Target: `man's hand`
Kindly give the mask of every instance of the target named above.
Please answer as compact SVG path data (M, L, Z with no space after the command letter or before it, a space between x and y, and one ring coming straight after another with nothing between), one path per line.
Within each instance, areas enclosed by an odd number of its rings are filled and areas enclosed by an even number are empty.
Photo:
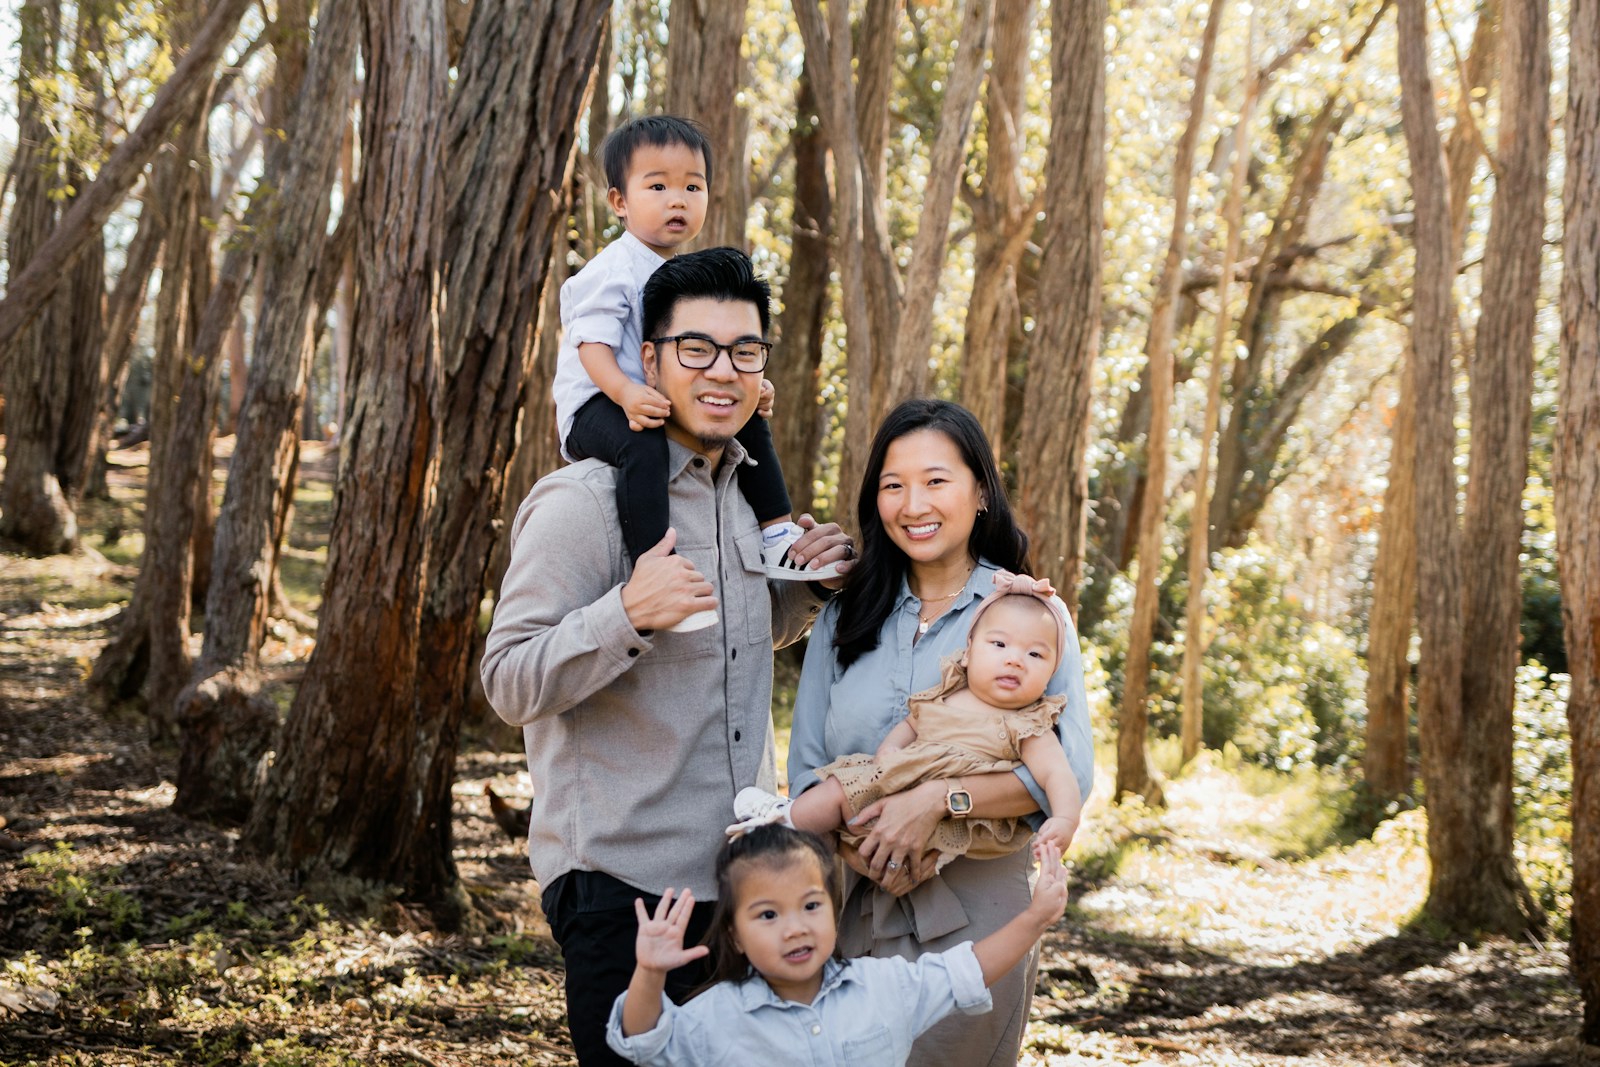
M630 381L622 389L619 404L628 419L630 429L637 432L645 428L661 427L665 419L670 413L670 403L665 396L649 386Z
M649 914L642 899L636 898L634 904L639 926L636 942L636 966L642 970L663 974L707 955L710 949L701 944L685 949L683 943L693 904L693 894L687 888L674 903L673 889L668 888L656 906L653 916Z
M805 532L789 549L789 554L799 567L806 567L815 561L820 566L835 562L839 564L839 577L818 582L826 588L838 589L844 584L844 577L855 565L856 551L852 540L836 523L818 524L810 514L802 514L795 521Z
M775 387L770 380L763 378L760 385L757 410L757 414L763 418L770 419L773 415L775 396Z
M622 588L622 601L630 623L638 631L662 629L674 625L695 612L715 609L718 603L712 586L686 557L672 553L676 540L676 529L669 528L664 538L640 557L629 580Z

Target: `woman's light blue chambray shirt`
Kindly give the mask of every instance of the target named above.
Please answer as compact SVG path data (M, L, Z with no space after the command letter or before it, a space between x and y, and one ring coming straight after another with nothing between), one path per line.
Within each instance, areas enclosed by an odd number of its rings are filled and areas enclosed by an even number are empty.
M939 683L943 658L963 652L976 605L994 589L993 579L998 567L981 560L948 611L934 620L927 634L916 640L921 603L903 579L897 603L881 627L879 645L841 671L833 644L838 617L838 601L828 604L813 627L796 695L788 767L791 797L818 783L815 769L849 753L873 753L894 726L907 715L909 696ZM1093 784L1093 747L1077 635L1069 616L1066 647L1046 693L1067 695L1066 704L1056 728L1085 802ZM1049 814L1046 795L1024 766L1015 771L1045 814ZM1035 828L1043 819L1037 812L1027 818Z
M906 1064L914 1039L954 1010L976 1015L991 1010L991 999L970 941L945 952L928 954L913 962L898 958L860 958L843 964L831 959L825 964L820 990L811 1004L783 1000L759 977L719 984L678 1007L663 994L662 1014L653 1030L625 1038L621 1022L625 993L615 1001L607 1028L607 1042L618 1054L643 1067L894 1067Z

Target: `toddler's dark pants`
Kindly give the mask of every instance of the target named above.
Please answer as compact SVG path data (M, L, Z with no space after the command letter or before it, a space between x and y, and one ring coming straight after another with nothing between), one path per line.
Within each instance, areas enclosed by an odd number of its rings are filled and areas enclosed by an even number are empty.
M578 459L595 458L617 467L617 506L625 546L633 562L663 538L670 523L668 500L668 451L664 428L630 431L626 413L605 394L597 394L578 409L565 444L568 452ZM789 514L792 509L766 418L754 414L736 436L757 465L742 465L737 472L740 488L761 524Z

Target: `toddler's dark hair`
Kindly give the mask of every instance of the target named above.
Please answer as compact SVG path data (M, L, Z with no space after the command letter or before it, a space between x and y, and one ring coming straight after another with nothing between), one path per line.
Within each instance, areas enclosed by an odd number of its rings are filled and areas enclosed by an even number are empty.
M704 164L705 185L709 191L712 180L712 155L709 140L703 128L693 120L670 115L637 116L612 131L602 143L599 154L609 187L625 191L633 155L642 146L662 147L680 145L700 153Z
M730 839L719 854L716 867L717 897L709 931L703 943L711 949L712 974L696 994L724 981L742 981L753 973L749 960L735 947L733 929L736 900L735 891L740 868L753 864L780 867L806 856L814 857L824 875L824 885L836 918L842 903L838 873L831 850L817 835L776 824L758 827L740 836ZM833 958L841 957L836 943Z

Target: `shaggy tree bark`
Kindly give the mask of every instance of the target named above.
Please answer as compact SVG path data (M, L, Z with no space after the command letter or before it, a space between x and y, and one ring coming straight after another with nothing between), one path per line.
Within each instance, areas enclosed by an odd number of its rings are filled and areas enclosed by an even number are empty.
M106 219L119 205L176 124L191 112L196 95L209 92L212 71L253 0L217 0L135 129L116 146L93 181L62 218L47 242L38 248L24 270L10 279L5 298L0 301L0 359L4 356L14 335L36 315L88 243L97 238Z
M1555 460L1555 494L1563 615L1570 681L1567 715L1572 737L1572 968L1585 1004L1580 1035L1586 1044L1600 1044L1600 0L1573 0L1569 17L1569 87L1565 121L1566 171L1564 199L1563 277L1560 298L1562 344Z
M8 346L10 356L0 363L0 393L6 397L5 472L0 481L0 534L26 551L42 555L73 551L79 541L76 515L56 457L64 413L74 385L71 374L72 354L66 342L73 318L70 291L62 291L49 300L42 314ZM34 88L36 80L50 82L59 74L55 56L61 32L61 12L58 0L29 0L19 12L18 130L15 195L6 241L9 278L22 276L56 226L58 202L66 187L59 148L47 107Z
M816 99L812 87L812 58L805 61L797 93L797 123L791 136L795 162L795 187L789 275L784 285L784 308L778 322L779 349L776 367L768 373L776 385L776 411L771 427L796 515L813 510L814 485L826 413L821 404L820 372L829 289L830 268L827 235L830 228L832 207L827 183L825 135L816 119Z
M1463 530L1462 566L1465 655L1461 691L1465 759L1428 781L1429 798L1442 788L1460 789L1477 804L1477 815L1451 832L1466 839L1456 868L1441 871L1442 861L1434 855L1429 910L1462 929L1487 930L1513 937L1543 926L1543 915L1529 893L1516 866L1512 763L1515 672L1520 656L1522 498L1527 475L1534 365L1534 338L1545 216L1550 77L1548 0L1520 0L1505 11L1502 24L1501 98L1495 194L1482 271L1494 284L1484 286L1470 376L1471 447Z
M1370 795L1378 806L1385 806L1410 790L1412 782L1409 749L1409 650L1415 615L1416 578L1415 481L1415 394L1412 379L1412 356L1409 349L1401 354L1399 400L1392 416L1390 458L1373 580L1367 643L1367 716L1362 774ZM1457 103L1457 122L1444 149L1450 193L1452 260L1459 263L1469 217L1469 194L1481 147L1473 124L1476 120L1472 101L1487 91L1493 75L1499 0L1486 0L1480 7Z
M1416 603L1416 533L1414 460L1416 444L1416 392L1413 357L1409 349L1400 354L1399 398L1392 417L1389 474L1385 490L1368 628L1366 744L1363 759L1363 777L1374 801L1382 806L1404 795L1412 786L1409 753L1409 648Z
M949 228L955 197L964 173L963 158L972 116L982 82L996 0L966 0L957 37L957 51L946 74L935 140L930 150L929 167L915 236L905 274L899 325L887 370L886 388L875 392L874 425L878 424L895 404L926 392L933 333L933 306L947 255Z
M254 347L215 544L206 609L206 632L201 657L176 704L182 739L175 808L188 814L237 821L246 819L260 778L258 771L277 726L277 708L261 692L257 657L265 636L282 527L298 442L298 418L309 368L315 287L331 265L324 258L331 192L343 133L346 100L355 58L359 11L356 0L323 0L309 62L297 54L276 69L299 82L275 85L274 96L284 108L272 121L285 123L292 151L273 152L267 170L276 192L263 200L262 217L256 227L260 293ZM297 40L306 26L301 8L298 33L290 11L279 8L284 39Z
M666 111L695 119L705 127L714 153L710 194L705 226L692 248L730 246L746 250L745 229L749 205L748 111L737 101L748 80L748 66L740 52L746 24L745 0L717 0L711 3L690 1L670 5L668 20Z
M1008 443L1004 439L1007 373L1013 349L1021 335L1021 312L1017 284L1018 268L1043 200L1043 188L1032 204L1022 190L1023 123L1031 36L1034 32L1035 0L995 0L993 57L987 78L984 101L986 158L980 189L963 182L959 190L973 217L973 287L967 310L961 372L961 401L981 423L998 458L1007 455ZM1093 56L1074 51L1066 73L1092 77ZM1064 12L1056 34L1070 34L1074 12ZM1103 103L1075 101L1074 106L1103 108ZM1103 157L1103 147L1097 142L1088 150ZM1074 49L1090 43L1074 40Z
M1150 370L1150 423L1146 438L1146 476L1150 498L1140 516L1138 543L1139 563L1118 730L1118 754L1115 795L1138 794L1154 805L1163 802L1163 793L1150 768L1145 744L1150 656L1158 598L1166 495L1167 442L1173 394L1172 345L1189 207L1188 201L1196 145L1204 113L1211 66L1225 1L1215 0L1209 11L1195 74L1188 119L1174 157L1173 222L1166 255L1152 307L1147 353Z
M847 335L846 380L852 401L846 421L836 515L847 523L854 517L860 474L873 434L874 387L892 348L900 304L899 280L888 247L878 180L883 168L882 138L875 129L885 121L883 115L860 116L848 3L830 1L825 15L818 0L801 0L793 10L802 35L832 161L835 226L831 236L840 273L843 316ZM860 68L862 102L874 100L875 72L884 72L892 61L899 0L870 0L863 15L864 31Z
M211 100L208 92L197 98L181 126L170 169L170 227L162 256L162 280L156 308L156 338L151 407L148 477L143 523L145 550L131 599L90 673L89 688L102 703L138 696L152 712L150 726L153 736L171 736L171 700L189 671L190 557L196 482L210 476L211 457L190 454L189 428L181 420L204 420L209 431L210 408L204 404L210 369L189 358L198 338L211 287L210 229L201 222L210 157L203 138Z
M1457 490L1454 466L1455 428L1450 333L1453 315L1448 186L1434 107L1432 79L1428 68L1426 0L1400 0L1398 58L1402 89L1402 116L1412 175L1416 258L1412 331L1417 395L1417 534L1419 544L1429 546L1418 558L1418 618L1422 647L1417 700L1423 775L1427 791L1431 902L1443 904L1465 857L1464 826L1477 815L1470 793L1475 786L1467 772L1461 687L1464 653Z
M1094 365L1100 341L1105 170L1105 120L1104 37L1108 5L1102 0L1055 7L1051 35L1051 130L1043 204L1046 215L1036 303L1038 310L1028 356L1028 384L1018 436L1019 469L1018 518L1034 539L1031 550L1036 571L1054 580L1076 615L1083 562L1088 479L1087 458Z
M442 138L448 80L443 6L372 0L364 4L362 168L358 201L356 333L350 371L351 402L337 484L318 641L279 741L277 759L242 839L286 868L338 872L400 885L426 867L429 847L414 822L422 813L416 772L412 699L418 661L418 620L427 555L427 510L437 476L440 279L443 214Z
M1247 79L1234 137L1234 152L1223 214L1226 236L1216 292L1217 309L1211 347L1211 365L1207 374L1207 391L1189 534L1188 583L1182 677L1181 759L1185 764L1196 756L1202 746L1203 704L1202 663L1206 642L1203 628L1205 592L1210 560L1210 537L1209 530L1211 453L1220 418L1222 377L1230 365L1232 322L1230 310L1231 285L1239 250L1244 186L1251 152L1249 127L1260 86L1260 75L1252 65ZM1253 63L1257 15L1254 6L1250 12L1247 63Z
M1509 837L1493 830L1502 801L1494 780L1494 760L1509 757L1510 733L1504 730L1505 755L1489 753L1485 721L1497 712L1466 705L1467 598L1477 581L1464 588L1454 466L1454 375L1450 357L1451 293L1450 202L1427 61L1427 0L1401 0L1399 55L1406 143L1410 152L1418 261L1411 337L1416 354L1418 542L1430 548L1418 555L1418 622L1422 635L1422 660L1418 675L1418 726L1427 796L1430 872L1427 911L1458 931L1522 931L1534 917L1509 855ZM1538 114L1538 98L1548 91L1543 4L1536 1L1509 15L1501 54L1515 59L1507 65L1501 164L1513 178L1499 181L1491 233L1498 268L1520 286L1517 243L1528 235L1526 167L1535 156L1542 175L1541 131L1519 130L1516 115ZM1495 382L1480 358L1474 368L1474 413L1474 461L1519 466L1526 460L1493 450L1496 438L1514 451L1517 387L1510 373ZM1525 295L1495 313L1507 316L1501 339L1481 338L1508 351L1519 344L1516 305ZM1494 400L1478 397L1481 388L1511 394L1504 417L1494 413ZM1469 486L1469 514L1483 505L1482 494L1497 492L1482 482ZM1492 648L1472 648L1472 657L1494 657ZM1520 228L1508 231L1502 222L1521 216ZM1530 239L1538 245L1541 227L1536 221ZM1520 524L1520 500L1510 503ZM1498 840L1507 841L1502 860Z
M511 456L553 240L569 214L563 192L571 182L577 118L582 112L608 3L604 0L477 0L446 129L448 211L444 255L448 305L443 321L442 419L453 430L439 441L441 478L430 521L419 647L427 650L418 667L412 703L412 772L420 810L396 826L397 838L418 837L403 886L420 898L444 902L457 883L452 854L451 786L459 731L475 679L478 615L491 554L496 544L506 469Z

